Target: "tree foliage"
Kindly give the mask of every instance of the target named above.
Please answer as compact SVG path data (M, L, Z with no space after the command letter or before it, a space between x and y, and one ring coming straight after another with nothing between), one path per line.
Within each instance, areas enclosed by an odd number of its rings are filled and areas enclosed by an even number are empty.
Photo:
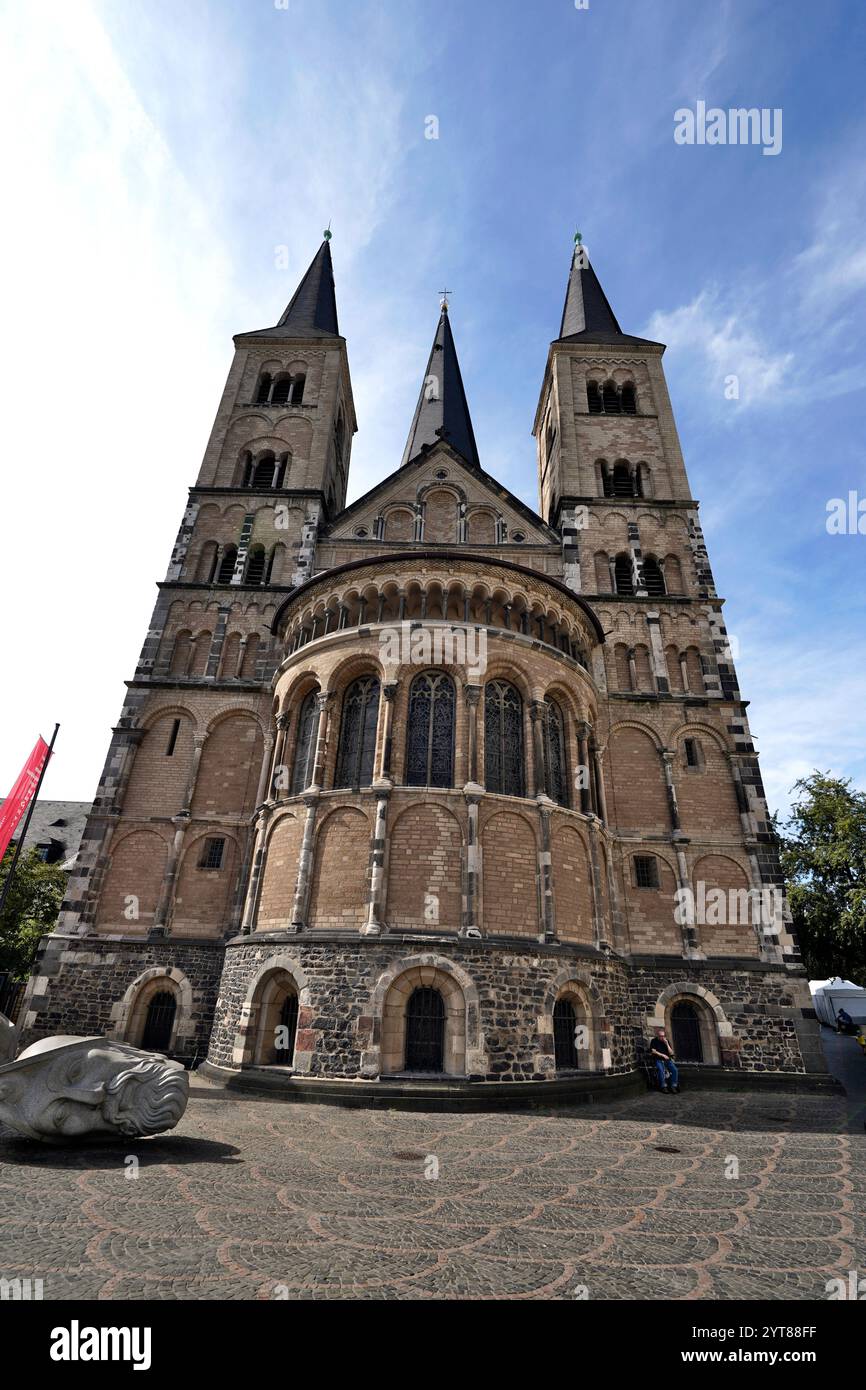
M853 788L850 779L841 779L816 771L796 783L793 791L798 797L787 822L779 828L782 862L792 919L810 979L840 975L866 986L866 793Z
M14 979L22 980L28 977L40 937L54 926L66 888L66 875L60 867L43 863L35 849L21 854L0 919L0 972L8 971ZM9 849L0 865L0 891L6 882L14 852Z

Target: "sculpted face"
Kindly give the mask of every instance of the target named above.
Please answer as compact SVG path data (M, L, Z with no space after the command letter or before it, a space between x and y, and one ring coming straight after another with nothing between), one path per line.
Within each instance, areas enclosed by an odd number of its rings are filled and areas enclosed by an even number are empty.
M173 1127L182 1116L188 1099L188 1076L180 1063L108 1040L55 1038L44 1040L23 1051L17 1061L0 1069L0 1120L22 1134L48 1142L72 1141L85 1135L150 1135Z

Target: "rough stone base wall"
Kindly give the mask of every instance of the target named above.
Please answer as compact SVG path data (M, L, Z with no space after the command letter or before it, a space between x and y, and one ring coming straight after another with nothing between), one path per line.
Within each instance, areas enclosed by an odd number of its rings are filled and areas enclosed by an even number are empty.
M151 942L107 940L95 937L50 935L42 940L21 1013L21 1046L55 1034L122 1036L125 1015L123 1005L129 989L147 972L170 972L173 979L183 984L177 1047L172 1054L186 1061L206 1055L223 959L223 943L182 942L169 939Z
M721 1061L725 1067L756 1072L776 1071L797 1072L826 1070L818 1036L818 1027L805 978L760 962L727 962L674 961L654 958L632 960L631 989L635 1004L635 1036L649 1036L648 1020L655 1015L658 1002L664 991L684 984L696 986L695 996L716 1009L720 1008L729 1027L719 1026ZM685 990L682 997L689 998L692 991Z
M375 1076L381 1027L382 983L419 962L429 967L455 966L472 983L467 1005L469 1024L467 1075L472 1079L494 1081L546 1080L555 1076L551 1007L558 992L570 978L582 983L592 1002L594 1069L607 1075L623 1074L635 1068L640 1042L649 1038L649 1023L665 990L702 999L722 1020L718 1028L723 1067L793 1073L823 1069L819 1052L809 1052L815 1026L804 1003L804 982L775 967L745 962L705 967L702 962L653 959L634 964L587 949L560 944L530 945L411 937L358 940L276 933L228 943L208 1060L216 1066L236 1068L248 1061L257 1024L253 1000L256 983L272 968L290 969L301 990L294 1070L321 1078L354 1078Z

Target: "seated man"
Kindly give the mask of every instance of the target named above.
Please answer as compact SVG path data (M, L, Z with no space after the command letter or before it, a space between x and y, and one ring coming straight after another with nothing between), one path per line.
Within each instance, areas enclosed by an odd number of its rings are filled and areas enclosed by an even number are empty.
M853 1020L849 1013L841 1006L837 1013L837 1033L849 1033L855 1031Z
M673 1060L674 1054L666 1038L664 1028L656 1028L650 1051L658 1073L660 1090L665 1093L679 1093L678 1076L678 1070Z

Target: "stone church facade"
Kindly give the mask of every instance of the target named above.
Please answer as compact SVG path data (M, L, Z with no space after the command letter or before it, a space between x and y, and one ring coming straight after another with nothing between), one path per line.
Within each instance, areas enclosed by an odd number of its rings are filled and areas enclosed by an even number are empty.
M258 1079L315 1095L317 1084L370 1094L430 1086L491 1095L503 1083L609 1085L631 1076L651 1027L666 1023L681 1059L712 1070L795 1074L823 1067L800 957L784 923L754 909L781 882L759 770L662 370L663 345L623 334L582 247L575 248L559 335L549 348L535 421L540 509L536 514L482 469L445 303L400 467L348 507L345 503L355 416L346 342L339 332L329 241L325 240L277 326L238 335L226 386L106 761L57 930L43 941L23 1012L25 1037L92 1032L160 1048L227 1078Z

